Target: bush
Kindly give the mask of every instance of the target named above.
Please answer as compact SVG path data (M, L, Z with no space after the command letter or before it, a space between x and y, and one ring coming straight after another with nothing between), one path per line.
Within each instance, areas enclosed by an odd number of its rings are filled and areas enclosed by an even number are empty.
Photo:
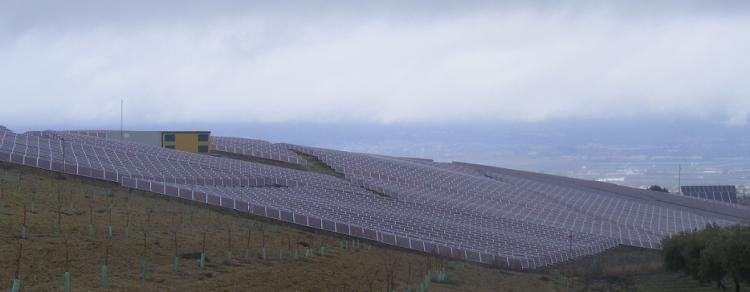
M736 291L740 291L740 282L750 283L750 227L737 225L723 228L716 225L707 225L705 229L699 231L685 232L664 239L662 243L662 253L665 267L668 271L681 272L691 276L702 283L716 283L717 287L725 290L724 279L728 277L733 281Z
M648 189L652 191L662 192L667 193L669 193L669 191L666 187L662 187L658 185L651 185Z

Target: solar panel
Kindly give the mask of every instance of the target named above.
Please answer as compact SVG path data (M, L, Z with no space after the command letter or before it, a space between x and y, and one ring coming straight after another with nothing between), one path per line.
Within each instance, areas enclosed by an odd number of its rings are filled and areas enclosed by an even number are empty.
M212 150L219 151L273 160L301 165L305 165L307 164L306 160L282 145L273 144L265 141L253 139L216 136L212 137L211 144Z
M737 192L735 186L731 185L708 185L706 186L682 186L681 189L682 194L686 196L702 198L702 199L719 201L723 202L737 204Z

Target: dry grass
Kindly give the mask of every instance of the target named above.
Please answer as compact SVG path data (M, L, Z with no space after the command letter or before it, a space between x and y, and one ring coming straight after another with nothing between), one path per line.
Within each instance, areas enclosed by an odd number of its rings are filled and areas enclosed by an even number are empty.
M349 238L196 205L188 202L125 189L113 184L3 163L0 167L0 255L0 282L9 284L17 269L23 291L49 291L62 289L64 271L71 271L73 291L86 291L99 289L99 268L106 262L109 269L109 290L118 291L381 291L388 287L400 289L411 287L414 292L421 278L429 271L447 268L449 281L443 284L432 283L431 291L558 291L554 282L539 279L539 274L510 272L469 264L462 268L454 268L447 260L363 242L356 244ZM28 239L20 239L25 205ZM208 260L204 270L199 267L199 254L205 248ZM149 272L144 281L140 278L143 263L148 264ZM174 271L175 253L180 257L179 271ZM265 243L268 259L262 260L260 252ZM304 257L306 246L315 254L308 258ZM93 224L93 235L88 235L88 225ZM319 255L321 246L327 250L325 256ZM113 237L107 236L110 225L113 231ZM246 248L252 255L245 259ZM344 241L349 248L339 248ZM60 221L60 235L56 230ZM277 258L280 250L284 258Z

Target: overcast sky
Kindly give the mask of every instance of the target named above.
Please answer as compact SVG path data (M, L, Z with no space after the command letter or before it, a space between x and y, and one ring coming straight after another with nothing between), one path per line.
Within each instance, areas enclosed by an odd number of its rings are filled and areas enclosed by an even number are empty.
M430 1L406 3L402 1L373 1L379 4L325 1L284 2L280 4L249 4L244 1L162 1L22 1L0 0L0 125L53 125L57 123L91 125L118 124L120 99L124 99L128 124L229 123L287 122L302 123L356 123L385 124L474 122L493 123L612 118L635 119L654 115L715 121L730 125L750 122L750 7L747 1L654 1L508 2Z

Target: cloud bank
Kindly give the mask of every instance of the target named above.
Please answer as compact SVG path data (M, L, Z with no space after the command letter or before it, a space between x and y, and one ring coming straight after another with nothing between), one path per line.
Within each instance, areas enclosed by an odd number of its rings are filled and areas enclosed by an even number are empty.
M0 16L0 123L25 124L86 123L93 125L119 121L119 101L124 98L129 124L198 122L227 123L285 122L308 123L369 123L380 124L474 122L489 123L541 121L555 119L637 118L656 115L717 120L731 124L746 124L750 118L750 18L745 4L726 2L724 7L705 6L699 2L644 2L610 3L570 2L541 5L518 2L487 3L385 2L379 4L312 2L261 5L227 2L189 4L167 1L155 6L146 1L118 3L52 1L12 4Z

